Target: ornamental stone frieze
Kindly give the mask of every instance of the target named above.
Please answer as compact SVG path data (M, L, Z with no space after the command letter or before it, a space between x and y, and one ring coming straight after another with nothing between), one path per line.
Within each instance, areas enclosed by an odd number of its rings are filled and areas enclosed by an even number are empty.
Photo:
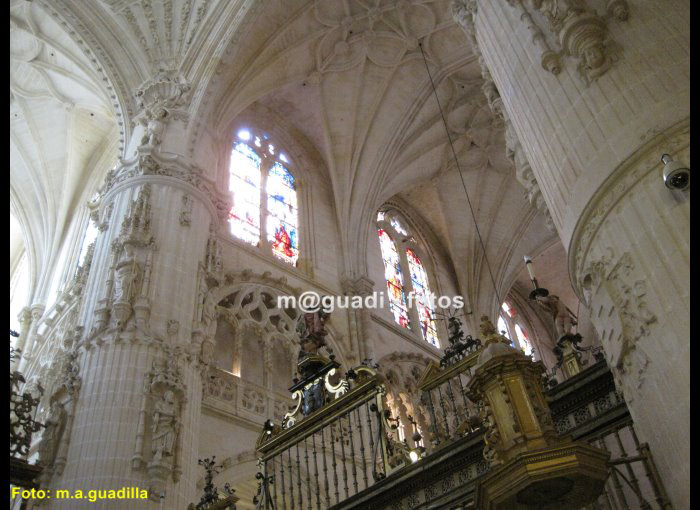
M198 198L210 209L212 216L217 218L220 223L226 221L230 207L230 195L221 191L214 180L207 177L202 169L185 161L183 157L176 155L168 155L155 151L150 147L139 147L135 156L128 160L121 160L118 167L108 172L103 185L99 190L100 202L104 201L108 204L105 210L100 203L100 212L92 215L101 219L98 225L102 231L107 227L100 227L104 222L109 220L111 200L116 191L132 182L147 182L167 184L180 184L189 194L189 198L184 199L179 218L180 224L187 225L191 220L192 202L193 198Z
M623 390L628 389L639 390L644 382L644 374L651 360L639 343L640 338L650 335L650 325L657 321L657 316L648 309L645 297L648 291L645 280L636 277L635 266L629 253L617 256L612 248L608 248L605 254L590 261L582 275L583 294L587 304L593 311L592 318L604 340L606 356L619 388L625 393L629 403L636 392Z

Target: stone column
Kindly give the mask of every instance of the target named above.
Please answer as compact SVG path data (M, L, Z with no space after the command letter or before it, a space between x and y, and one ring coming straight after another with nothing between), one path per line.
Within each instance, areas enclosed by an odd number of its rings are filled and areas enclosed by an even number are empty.
M127 158L109 173L101 192L98 216L105 219L97 240L79 320L85 330L76 343L77 363L81 385L70 430L70 439L63 472L53 476L47 488L72 490L115 489L134 487L150 491L150 501L84 500L53 500L46 506L52 509L183 508L196 499L197 462L203 374L210 355L211 320L205 302L216 276L206 270L212 265L209 249L210 225L217 226L226 207L213 180L206 178L183 153L186 116L181 109L187 88L180 79L161 75L148 82L138 94L144 126L136 127Z
M373 343L372 321L371 316L372 311L364 307L358 309L350 307L348 311L350 322L350 334L355 337L352 342L357 348L357 352L351 353L358 358L353 362L360 362L366 358L372 358L374 354ZM360 296L363 300L374 292L374 282L365 276L353 279L345 278L341 283L345 295L348 295L351 303L354 296ZM376 305L379 306L379 298Z
M649 442L660 473L676 508L689 507L689 193L673 192L663 186L661 157L665 152L689 165L689 4L680 0L669 2L609 0L604 11L593 1L546 2L458 0L455 10L456 17L471 18L478 45L555 225L568 252L570 276L580 298L588 305L607 357L643 441ZM550 49L561 58L553 66Z

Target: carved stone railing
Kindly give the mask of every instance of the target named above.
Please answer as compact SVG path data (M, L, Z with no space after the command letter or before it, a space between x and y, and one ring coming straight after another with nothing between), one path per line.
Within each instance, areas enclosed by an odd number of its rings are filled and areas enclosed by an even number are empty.
M263 423L268 417L280 422L293 401L289 397L266 387L243 379L227 371L217 368L210 368L207 375L207 379L204 389L203 407L212 411L256 423Z
M585 510L667 510L672 508L655 467L648 445L639 441L633 428L632 421L624 401L615 388L612 375L604 361L599 361L548 391L547 396L554 421L559 431L611 453L609 465L610 474L603 493L595 503L587 506ZM434 449L421 459L396 470L364 491L341 502L333 509L362 509L367 508L392 510L422 508L474 508L475 489L481 477L490 471L489 464L482 456L484 430L477 428L470 431L452 428L450 437L436 436ZM437 388L448 389L447 382L451 380L454 391L458 387L457 375L465 378L474 362L467 357L445 371L434 368L431 377L424 377L422 383L424 390L437 394ZM436 419L441 421L440 403L434 403ZM446 405L447 410L456 410L453 415L460 416L459 404L454 409ZM452 392L459 398L461 390Z
M331 360L314 375L297 382L291 387L297 405L286 415L281 426L268 421L255 447L260 455L259 492L256 498L257 508L273 509L300 508L329 508L369 488L409 461L407 448L395 439L395 428L388 423L389 414L384 408L385 386L374 369L366 364L347 371L344 377L336 379L338 364Z

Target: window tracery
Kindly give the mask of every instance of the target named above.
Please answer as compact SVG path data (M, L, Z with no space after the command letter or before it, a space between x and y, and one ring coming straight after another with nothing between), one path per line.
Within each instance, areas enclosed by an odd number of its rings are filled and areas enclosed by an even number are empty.
M254 246L268 245L275 257L295 267L299 256L297 186L297 182L290 168L291 164L287 155L279 150L267 133L242 128L237 133L231 154L229 188L232 195L233 205L229 214L229 222L232 235Z

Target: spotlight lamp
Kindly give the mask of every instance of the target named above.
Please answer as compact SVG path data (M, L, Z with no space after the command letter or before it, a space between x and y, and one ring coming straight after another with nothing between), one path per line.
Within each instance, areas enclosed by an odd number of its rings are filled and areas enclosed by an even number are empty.
M663 154L660 160L664 163L663 174L663 179L666 187L672 190L684 191L689 189L690 185L690 170L687 166L680 162L674 161L669 154Z

